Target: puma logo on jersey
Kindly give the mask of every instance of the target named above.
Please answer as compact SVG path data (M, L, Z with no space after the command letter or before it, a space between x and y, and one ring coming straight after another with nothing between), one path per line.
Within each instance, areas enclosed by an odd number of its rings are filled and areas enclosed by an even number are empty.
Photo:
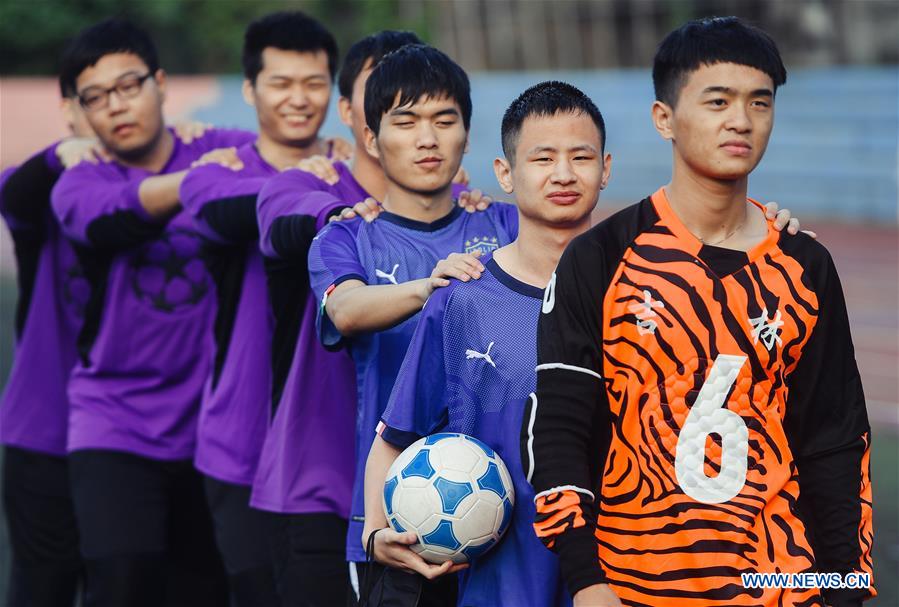
M778 333L781 329L784 323L781 319L781 313L778 309L773 318L769 320L767 308L764 308L760 316L756 318L749 318L749 322L753 328L751 332L753 339L753 344L757 344L760 338L768 351L770 351L775 343L782 346L782 341Z
M481 353L475 350L469 349L466 350L466 359L482 359L495 368L497 367L490 355L490 351L494 344L494 342L490 342L485 352Z
M398 284L395 276L398 268L400 264L398 263L394 265L391 273L387 273L379 269L376 269L375 272L376 277L384 279L393 284L396 285Z
M556 277L556 273L554 272L544 292L544 296L542 306L542 312L545 314L551 313L554 308L555 302Z
M635 314L639 335L654 334L658 326L657 322L654 320L658 315L655 309L660 309L665 307L663 302L659 300L653 300L651 294L647 289L643 291L644 301L628 306L629 311Z

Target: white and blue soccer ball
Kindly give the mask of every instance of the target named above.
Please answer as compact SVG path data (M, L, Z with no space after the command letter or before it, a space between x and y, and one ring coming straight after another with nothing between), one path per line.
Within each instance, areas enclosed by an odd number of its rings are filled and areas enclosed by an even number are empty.
M418 440L400 454L388 471L383 494L385 512L390 526L398 532L413 531L418 537L418 543L410 547L428 562L439 564L451 559L454 563L466 563L487 551L497 543L511 522L515 496L512 481L505 464L494 450L475 438L460 433L439 433Z

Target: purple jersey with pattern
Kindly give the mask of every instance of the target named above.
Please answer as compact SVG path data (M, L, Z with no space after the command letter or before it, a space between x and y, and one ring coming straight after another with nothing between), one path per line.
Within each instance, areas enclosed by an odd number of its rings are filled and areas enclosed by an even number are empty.
M89 293L89 287L71 245L63 236L50 208L50 191L62 171L53 146L32 157L21 166L4 172L0 186L0 211L10 230L15 248L19 294L16 313L16 332L14 359L0 405L0 443L53 455L65 455L69 408L66 390L69 374L76 361L76 339Z
M199 401L212 357L206 346L215 307L212 281L200 254L202 239L192 215L181 210L167 221L156 221L144 211L137 194L142 180L154 174L114 162L83 163L64 173L52 192L52 207L65 233L73 241L92 290L78 342L80 360L71 373L68 390L71 407L67 450L104 449L127 452L155 459L170 460L191 458L194 452ZM188 145L175 138L172 154L159 175L185 170L204 153L216 148L238 146L255 138L250 132L212 129Z
M258 230L255 214L257 196L268 179L279 172L261 157L253 143L248 143L236 151L244 167L238 171L216 164L205 165L192 169L182 183L180 193L183 206L195 219L201 232L206 238L204 246L207 264L216 288L217 311L208 347L213 354L211 369L203 390L197 432L197 444L194 462L197 469L209 476L225 482L243 485L252 484L267 425L271 370L270 355L272 326L262 257L258 245Z
M310 251L309 266L313 290L320 302L330 288L352 278L370 285L397 284L429 276L437 262L454 252L491 251L512 241L517 233L517 209L512 204L494 203L485 212L469 213L457 206L446 216L432 223L415 221L384 211L372 224L356 219L330 224L319 234ZM350 524L347 541L347 554L350 561L365 561L365 555L360 542L364 520L364 470L377 425L383 412L419 316L416 314L391 328L383 331L358 335L346 341L356 366L358 393L356 421L356 468ZM338 347L343 340L320 305L317 327L321 341L329 347Z
M495 450L504 461L514 482L515 500L512 523L498 545L473 560L469 568L459 573L459 605L555 606L572 603L560 576L558 558L544 547L531 528L535 512L533 487L528 483L520 461L520 435L527 397L536 389L536 333L543 295L542 290L511 277L492 259L485 259L486 271L479 280L467 282L453 281L449 287L436 290L424 307L382 419L381 437L402 450L422 437L439 432L459 432L476 437Z
M348 518L353 476L353 436L356 392L353 364L346 352L330 352L320 344L315 331L317 301L310 290L306 263L311 242L331 214L368 196L344 164L334 163L340 180L332 186L310 174L296 169L284 171L269 181L259 196L257 211L261 247L265 260L275 328L272 346L273 378L271 421L260 458L250 503L254 508L281 513L332 513Z

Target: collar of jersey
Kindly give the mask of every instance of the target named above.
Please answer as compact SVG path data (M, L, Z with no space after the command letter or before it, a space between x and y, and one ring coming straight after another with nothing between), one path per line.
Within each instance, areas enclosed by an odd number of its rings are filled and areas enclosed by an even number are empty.
M261 166L266 173L274 175L280 171L268 162L261 154L257 145L257 141L255 141L244 148L238 149L238 156L242 157L244 153L247 153L248 158L241 158L244 160L253 159Z
M456 204L449 213L441 218L429 223L411 219L386 211L382 211L378 216L378 220L382 220L390 222L402 227L419 231L430 232L436 231L445 227L453 222L464 210Z
M173 137L173 148L163 167L159 171L155 172L144 169L134 169L115 160L116 165L123 169L123 173L133 175L132 170L148 175L163 175L168 174L171 170L171 166L174 160L178 155L182 147L186 146L177 135L173 127L165 127Z
M544 291L538 287L529 284L519 280L509 274L502 269L492 256L484 263L485 267L498 281L511 290L526 296L541 300L543 299Z
M671 208L664 187L660 187L650 198L652 204L660 218L665 224L679 239L689 253L699 259L699 252L705 245L688 230ZM776 246L780 235L773 227L773 220L767 220L767 226L768 232L765 238L745 252L748 263L753 263L760 257ZM758 211L764 213L765 209L759 202L751 198L746 200L757 207Z

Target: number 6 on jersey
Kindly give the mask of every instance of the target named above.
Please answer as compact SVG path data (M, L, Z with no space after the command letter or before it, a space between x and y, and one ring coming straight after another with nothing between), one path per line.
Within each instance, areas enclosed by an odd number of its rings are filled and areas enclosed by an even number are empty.
M705 503L721 503L730 500L740 492L746 481L748 458L748 430L744 421L738 414L725 408L727 396L746 360L745 356L719 354L702 386L681 430L676 447L675 470L678 483L686 494L697 501ZM711 434L720 435L722 443L720 473L712 478L706 474L704 465L707 437Z

